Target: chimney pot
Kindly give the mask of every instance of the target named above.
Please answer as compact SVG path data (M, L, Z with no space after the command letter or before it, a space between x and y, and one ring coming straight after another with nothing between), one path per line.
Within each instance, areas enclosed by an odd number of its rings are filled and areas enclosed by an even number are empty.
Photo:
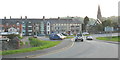
M43 19L45 19L45 16L43 16Z
M58 19L59 21L60 17L58 17Z
M11 20L11 15L10 18Z
M25 16L25 19L27 19L27 16Z
M6 16L3 18L6 19Z
M22 15L21 18L22 20Z

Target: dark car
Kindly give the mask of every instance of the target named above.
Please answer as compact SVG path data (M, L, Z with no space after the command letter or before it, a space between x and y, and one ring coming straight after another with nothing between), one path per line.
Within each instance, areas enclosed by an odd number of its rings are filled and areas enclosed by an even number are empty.
M59 38L61 37L56 34L50 34L49 37L50 40L62 40L62 38Z
M83 39L82 34L77 34L75 38L75 42L79 41L83 42Z

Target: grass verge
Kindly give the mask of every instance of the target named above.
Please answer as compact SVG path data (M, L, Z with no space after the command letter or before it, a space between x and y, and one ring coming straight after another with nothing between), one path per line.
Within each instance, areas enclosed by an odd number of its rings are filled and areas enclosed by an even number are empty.
M97 37L96 39L108 41L111 41L120 42L119 38L120 40L120 36L113 36L111 37Z
M24 48L24 49L18 49L18 50L7 50L7 51L0 51L0 55L16 54L16 53L25 53L25 52L31 52L31 51L42 50L42 49L46 49L46 48L52 47L60 43L61 41L43 41L43 40L39 40L35 38L29 38L30 41L32 41L31 44L32 46L37 46L38 47ZM37 41L35 42L35 41ZM34 42L33 41L34 41ZM33 43L32 43L33 42ZM37 43L36 42L37 42ZM2 52L2 53L1 53Z
M84 34L86 35L82 35L85 36L90 36L90 34Z
M74 38L74 37L67 36L66 39L69 39Z

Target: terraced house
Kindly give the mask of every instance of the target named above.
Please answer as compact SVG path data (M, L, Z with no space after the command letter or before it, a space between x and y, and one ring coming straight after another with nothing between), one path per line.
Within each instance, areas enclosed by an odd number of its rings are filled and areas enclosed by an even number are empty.
M0 24L1 29L2 27L1 32L16 32L22 35L28 36L37 35L48 35L52 33L66 33L73 34L80 33L82 29L81 30L82 26L81 28L82 22L81 24L80 20L73 18L59 18L61 17L55 18L45 18L45 16L42 17L44 18L27 18L27 16L24 17L26 18L11 18L11 16L8 20L5 16L4 19L0 19L2 20L1 26Z

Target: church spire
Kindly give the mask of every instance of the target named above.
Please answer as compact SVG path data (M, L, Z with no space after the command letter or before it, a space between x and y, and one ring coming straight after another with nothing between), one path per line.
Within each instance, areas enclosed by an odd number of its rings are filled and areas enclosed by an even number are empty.
M102 17L101 12L100 5L98 5L97 17L98 20L102 21Z

